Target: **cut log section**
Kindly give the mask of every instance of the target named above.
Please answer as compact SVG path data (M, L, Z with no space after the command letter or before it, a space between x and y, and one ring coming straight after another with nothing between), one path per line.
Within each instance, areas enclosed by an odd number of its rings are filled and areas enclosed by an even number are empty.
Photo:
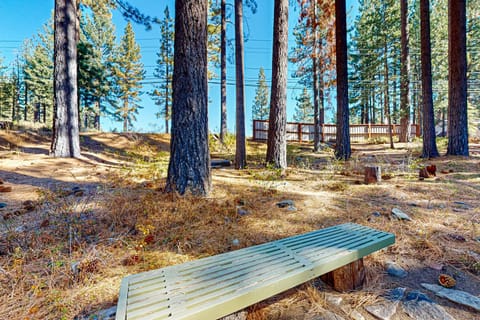
M364 182L367 184L369 184L381 182L382 178L381 177L381 167L377 166L368 166L366 167L365 168L365 175Z

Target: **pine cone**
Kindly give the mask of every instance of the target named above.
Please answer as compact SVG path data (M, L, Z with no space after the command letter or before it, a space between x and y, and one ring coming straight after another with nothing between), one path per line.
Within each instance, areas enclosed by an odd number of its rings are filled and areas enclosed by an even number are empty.
M454 287L456 284L456 280L451 277L451 276L444 274L440 274L438 278L438 281L443 287L450 288Z

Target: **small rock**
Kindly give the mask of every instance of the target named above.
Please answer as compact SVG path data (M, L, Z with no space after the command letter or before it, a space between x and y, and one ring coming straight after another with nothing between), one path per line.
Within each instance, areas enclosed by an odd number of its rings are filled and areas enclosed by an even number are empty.
M327 310L323 310L319 312L318 311L314 312L310 312L304 315L303 319L306 320L345 320L343 317L333 312Z
M354 310L349 313L350 318L352 318L354 320L365 320L365 318L361 313L356 310Z
M334 306L338 306L337 307L341 305L343 301L343 298L340 296L327 293L325 293L325 301L328 302L326 303Z
M476 237L475 240L478 242L480 242L480 237Z
M99 311L94 315L94 316L98 317L95 319L102 320L114 320L115 318L117 306L114 306L113 307Z
M233 239L232 241L232 245L235 246L239 246L240 243L238 239Z
M275 204L280 208L284 208L296 205L294 203L294 201L290 200L283 200Z
M392 215L396 217L399 220L405 220L412 221L412 219L405 213L401 210L397 208L392 208L391 213L392 211Z
M465 236L464 238L462 235L456 234L448 234L447 236L453 240L461 242L466 242Z
M249 214L249 211L248 211L244 209L240 206L238 206L236 207L237 211L237 214L241 216L244 216Z
M408 293L403 303L403 308L406 313L413 319L432 320L455 320L452 316L446 312L444 308L435 303L431 300L424 294L418 291L413 291Z
M428 290L432 291L438 296L466 306L468 306L480 312L480 298L463 291L452 289L448 289L443 287L439 285L433 284L422 283L421 286Z
M460 201L454 201L455 206L456 204L456 209L460 209L467 210L472 209L472 206L464 202Z
M402 299L404 295L406 288L399 287L390 291L385 298L385 300L376 304L363 307L367 310L367 311L376 317L382 320L390 320L395 314L397 310L398 305Z
M381 213L377 211L376 211L372 213L372 216L376 217L380 217L381 215Z
M386 271L389 275L400 278L405 278L408 274L404 269L397 264L393 262L387 262L386 267Z
M430 267L432 269L439 271L443 270L443 266L444 267L442 264L438 263L437 263L433 262L435 263L431 263L427 266Z
M247 318L247 312L243 311L239 311L239 312L234 313L224 317L223 317L218 320L246 320Z
M28 229L24 226L20 226L18 227L17 227L13 230L16 232L20 233L25 231Z
M409 206L414 207L419 207L419 204L415 203L408 203Z
M80 270L80 262L76 261L77 262L72 262L70 266L70 268L72 272L73 275L77 276L79 274Z
M289 211L293 211L291 212L296 211L297 211L297 208L294 206L288 206L287 209Z
M7 204L2 202L0 202L0 209L3 208L7 207Z

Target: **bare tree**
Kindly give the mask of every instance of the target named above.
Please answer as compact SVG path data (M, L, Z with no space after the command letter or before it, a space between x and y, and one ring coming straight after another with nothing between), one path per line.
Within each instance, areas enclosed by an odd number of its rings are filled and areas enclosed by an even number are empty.
M408 0L401 0L400 4L401 8L401 51L400 90L401 117L400 121L401 125L399 140L399 142L409 142L410 124L409 78L410 61L409 60L409 38L408 15Z
M469 156L468 135L467 98L467 76L466 41L466 0L448 0L448 6L449 28L449 92L448 119L448 140L447 155L460 155Z
M266 161L278 168L287 168L286 133L286 99L288 50L288 0L275 0L274 9L273 41L272 77L269 122Z
M236 169L241 169L245 168L246 164L245 123L245 112L244 89L244 45L243 22L243 4L242 0L235 0L235 52L236 74L236 143L235 166Z
M80 156L79 124L78 105L77 78L77 0L55 0L54 19L54 109L53 132L51 147L50 152L54 157L71 157L75 158Z
M436 142L433 102L432 91L432 78L431 55L430 26L430 7L429 0L420 0L420 7L421 39L422 92L423 108L423 144L422 157L427 158L439 157Z
M221 0L221 49L220 47L221 55L221 60L220 58L221 66L221 115L220 136L220 140L223 144L227 131L227 108L226 104L227 100L226 91L226 76L227 62L226 47L227 43L226 32L226 0Z
M195 195L207 195L211 187L211 177L210 158L208 142L207 93L207 2L195 0L175 0L175 30L173 92L171 143L170 149L171 153L167 178L166 191L182 194L189 192Z
M335 155L338 159L342 159L346 160L350 158L351 154L349 123L348 81L347 41L346 14L346 5L345 0L335 0L336 24L336 52L337 58L336 62L337 70L337 125Z

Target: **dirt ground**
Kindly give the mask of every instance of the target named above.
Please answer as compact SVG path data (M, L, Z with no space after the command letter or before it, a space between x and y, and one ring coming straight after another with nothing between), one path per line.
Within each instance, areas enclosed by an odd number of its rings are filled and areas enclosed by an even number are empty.
M308 145L289 146L289 169L285 172L265 168L261 163L265 145L249 143L249 168L239 172L230 167L213 170L213 190L207 199L184 199L162 193L168 158L168 137L164 135L93 133L81 135L82 157L78 159L55 159L48 156L49 140L47 133L0 131L0 178L13 192L0 192L0 202L6 205L0 212L0 319L74 319L116 304L120 279L125 275L194 259L345 222L353 222L394 233L396 245L366 257L367 280L363 289L355 292L339 294L322 284L311 282L248 308L248 319L321 319L322 310L332 310L349 320L348 313L327 303L327 294L340 295L349 310L357 310L367 319L374 319L363 308L387 290L400 286L424 291L419 283L437 283L438 274L447 273L457 280L456 288L480 296L480 145L471 144L471 157L442 157L428 161L418 158L420 147L419 143L398 144L394 151L383 145L353 144L353 156L349 162L335 161L329 148L314 154ZM479 319L480 313L428 293L429 297L441 305L456 319ZM384 178L381 183L370 185L362 183L365 165L379 165ZM408 276L400 280L385 273L386 261L393 261L408 272ZM437 176L418 180L418 171L424 164L436 164ZM391 208L398 208L412 217L413 221L399 221L392 218ZM295 201L296 212L276 207L276 202L286 199ZM227 150L214 150L214 156L230 159L234 156ZM400 310L393 319L410 319ZM237 212L239 206L248 213L240 218ZM75 264L88 267L76 271Z

